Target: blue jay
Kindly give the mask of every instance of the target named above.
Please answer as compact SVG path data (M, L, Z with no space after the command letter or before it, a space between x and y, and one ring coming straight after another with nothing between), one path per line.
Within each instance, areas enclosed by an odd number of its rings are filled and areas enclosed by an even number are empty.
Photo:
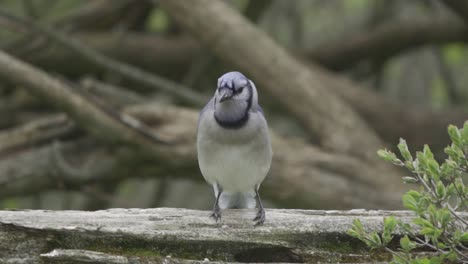
M255 225L261 225L265 220L265 212L258 192L260 185L266 176L270 168L272 157L272 150L270 142L268 126L258 102L258 95L254 83L239 72L227 72L219 78L215 94L201 112L199 117L197 135L197 147L199 167L206 181L213 186L216 199L211 216L217 221L221 218L221 209L232 208L254 208L258 204L258 213L254 219Z

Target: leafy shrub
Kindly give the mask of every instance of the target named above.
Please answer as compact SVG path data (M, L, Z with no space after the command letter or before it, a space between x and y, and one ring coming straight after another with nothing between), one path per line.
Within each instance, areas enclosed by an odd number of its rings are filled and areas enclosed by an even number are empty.
M405 140L401 139L398 146L402 159L398 158L395 154L388 150L378 150L378 156L398 166L404 167L411 172L411 176L402 177L404 182L418 185L417 190L409 190L402 198L404 207L416 213L416 217L412 222L413 226L391 217L384 218L384 228L380 236L377 232L366 232L358 219L355 220L348 234L361 240L372 249L384 249L393 255L392 263L426 263L431 264L449 262L468 263L468 249L465 245L468 241L467 220L461 217L460 211L466 211L468 204L468 190L462 180L468 171L468 122L461 128L451 125L447 128L452 144L444 149L448 157L441 165L436 161L429 147L425 145L423 151L416 152L416 158L411 154ZM397 227L402 234L400 241L400 247L394 252L389 246ZM422 256L415 253L417 249L422 247L433 250L433 254Z

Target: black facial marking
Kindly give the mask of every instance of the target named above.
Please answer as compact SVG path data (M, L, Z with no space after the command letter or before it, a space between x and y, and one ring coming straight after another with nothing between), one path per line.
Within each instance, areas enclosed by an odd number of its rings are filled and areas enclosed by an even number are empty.
M215 113L214 116L214 117L216 121L221 127L229 129L238 129L243 127L247 122L249 118L249 112L247 111L240 119L236 120L232 120L226 121L228 120L222 120L217 117Z
M251 108L253 97L253 89L249 82L245 87L247 88L249 93L247 101L247 106L245 112L242 117L236 120L223 120L218 118L214 112L214 117L217 123L222 127L228 129L238 129L243 127L247 122L249 118L249 112ZM216 108L216 98L215 100L215 110ZM241 91L241 89L237 89L241 92L236 92L238 93L242 92Z
M249 94L247 101L248 105L247 107L247 111L249 111L251 107L253 98L253 89L250 83L250 81L247 85L248 90Z

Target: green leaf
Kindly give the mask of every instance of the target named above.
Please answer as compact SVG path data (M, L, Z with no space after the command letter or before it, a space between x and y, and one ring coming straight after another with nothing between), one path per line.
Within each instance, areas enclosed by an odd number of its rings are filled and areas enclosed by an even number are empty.
M452 251L446 256L448 260L453 262L457 260L458 256L456 252Z
M445 199L446 195L446 189L444 185L441 181L439 181L436 186L436 193L438 197L438 198L443 199Z
M428 235L430 236L435 234L435 230L434 228L426 227L424 228L422 228L420 232L423 235Z
M445 244L441 242L439 242L438 241L437 246L442 249L448 248L449 247Z
M384 244L388 244L392 239L393 238L392 233L393 233L395 229L397 224L397 220L392 216L390 217L384 218L384 229L382 235L382 241Z
M404 237L400 239L400 245L403 251L408 253L409 252L416 247L416 245L413 241L412 243L406 234Z
M354 221L353 219L353 229L359 232L359 233L363 233L364 231L361 221L359 219L355 219Z
M444 257L442 256L434 256L436 257L431 257L429 260L429 264L439 264L443 263Z
M465 161L464 160L464 154L460 147L459 147L453 143L451 146L445 148L444 151L453 161L457 163Z
M418 151L417 150L416 155L419 165L420 168L423 168L427 167L427 159L423 152Z
M453 219L451 214L449 210L446 208L445 208L439 211L439 219L438 219L441 224L441 225L444 229L452 220Z
M413 231L413 228L407 223L398 222L398 226L402 229L404 233L408 233Z
M419 217L417 218L416 218L412 221L413 223L422 227L426 227L433 228L433 224L427 220Z
M348 231L347 229L347 234L355 238L361 239L362 238L360 234L356 231L353 229L349 229Z
M464 144L468 144L468 122L467 120L464 124L463 128L461 132L461 136Z
M425 143L423 150L424 156L428 159L434 159L434 156L430 149L430 147L426 144Z
M461 236L464 234L459 230L455 230L452 235L452 240L456 243L460 241L461 240Z
M382 247L382 242L380 237L379 236L376 232L372 232L374 233L371 233L370 237L373 243L374 243L373 247L376 248L380 247L381 245Z
M440 167L440 178L443 179L447 179L453 174L455 170L455 166L453 165L456 163L451 160L445 160L445 161Z
M458 189L458 192L463 193L465 192L465 184L464 186L463 180L460 179L456 179L454 184L457 191Z
M460 132L458 128L457 127L453 125L449 125L448 129L448 133L450 137L452 142L459 147L463 146L462 145L462 137Z
M464 242L468 242L468 232L464 232L460 237L460 241Z
M397 163L401 162L396 156L393 152L390 151L385 149L386 150L378 150L377 153L379 157L386 161L389 161L393 163Z
M404 159L405 160L411 162L413 161L413 158L408 148L406 141L404 139L400 138L399 143L397 146L401 154Z
M404 207L405 207L410 210L415 211L419 210L418 209L418 204L414 197L410 196L412 195L405 194L402 199L403 201Z
M453 183L451 183L451 185L450 183L446 189L446 192L448 197L456 194L456 192L455 187Z
M427 162L427 171L430 176L435 180L438 181L440 180L439 171L439 164L433 159L428 159Z

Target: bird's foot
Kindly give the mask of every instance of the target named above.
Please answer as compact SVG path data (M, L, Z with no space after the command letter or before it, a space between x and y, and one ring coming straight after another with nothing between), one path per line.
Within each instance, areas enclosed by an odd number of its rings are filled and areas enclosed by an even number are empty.
M255 226L258 226L263 224L265 220L265 211L262 207L261 209L259 209L257 214L255 218L252 220L255 222Z
M212 218L217 222L221 219L221 212L219 208L220 207L213 209L213 210L210 216Z

